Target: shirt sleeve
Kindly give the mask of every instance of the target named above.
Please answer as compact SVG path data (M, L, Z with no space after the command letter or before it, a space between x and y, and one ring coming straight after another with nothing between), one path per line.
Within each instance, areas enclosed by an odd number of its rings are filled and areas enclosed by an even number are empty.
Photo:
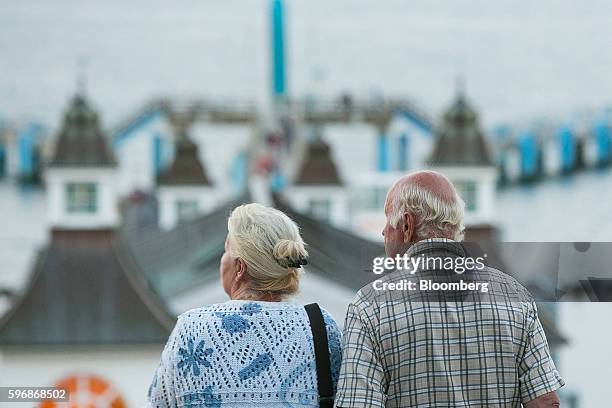
M381 361L380 352L371 321L363 309L354 303L350 303L348 308L342 341L343 345L343 354L336 400L336 407L356 408L361 407L385 407L388 384Z
M525 349L519 364L518 369L521 399L523 404L540 396L556 390L566 384L559 374L551 357L545 334L537 313L537 307L534 301L528 304L526 317L527 319L525 339Z
M176 378L175 371L175 366L173 362L173 357L176 353L177 346L176 335L179 329L180 317L164 348L158 365L148 391L147 408L172 408L178 406L175 395L175 390L174 383Z

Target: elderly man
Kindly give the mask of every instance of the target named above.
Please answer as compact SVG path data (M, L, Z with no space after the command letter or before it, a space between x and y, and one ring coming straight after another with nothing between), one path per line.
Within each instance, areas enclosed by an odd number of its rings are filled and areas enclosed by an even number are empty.
M462 274L452 270L433 270L426 261L416 268L400 269L382 277L385 282L428 278L440 281L486 281L491 289L486 298L474 293L468 295L463 289L444 293L445 298L416 286L400 292L381 291L380 279L377 290L372 284L362 288L348 307L343 340L344 350L336 400L336 407L521 407L559 407L559 402L555 390L564 385L551 358L544 332L537 315L536 306L528 292L514 278L483 265L483 271L469 270ZM441 174L430 171L421 171L403 177L388 192L385 207L387 222L383 232L387 257L406 256L412 259L434 257L449 259L467 258L466 246L460 243L463 233L463 202L450 181Z

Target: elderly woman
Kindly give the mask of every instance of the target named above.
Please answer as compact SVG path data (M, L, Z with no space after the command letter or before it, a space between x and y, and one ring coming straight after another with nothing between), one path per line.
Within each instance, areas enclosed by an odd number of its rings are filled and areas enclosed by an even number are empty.
M298 304L286 302L286 298L298 292L301 266L306 264L307 251L296 224L283 212L257 204L248 204L236 207L229 218L225 250L220 262L221 284L231 300L191 310L181 315L166 345L149 391L149 405L156 407L187 406L210 407L319 407L313 336L305 309ZM327 312L322 311L328 339L332 383L335 390L341 359L340 340L341 334L336 323Z

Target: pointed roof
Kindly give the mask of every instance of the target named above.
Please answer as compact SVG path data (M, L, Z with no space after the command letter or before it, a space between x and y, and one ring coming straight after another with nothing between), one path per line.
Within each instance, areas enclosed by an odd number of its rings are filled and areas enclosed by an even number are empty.
M90 106L83 95L77 94L72 100L68 109L65 113L61 129L57 137L54 155L49 165L51 167L114 167L116 162L105 137L100 127L98 115Z
M204 166L201 162L198 156L198 146L191 140L186 131L183 129L179 132L176 144L176 152L174 160L171 166L162 174L158 178L158 185L174 185L203 186L213 186L208 176Z
M463 92L459 91L455 100L443 117L443 122L435 133L436 140L429 163L435 166L494 166L490 155L484 135L480 128L476 111L469 104Z
M0 322L0 345L40 346L49 345L109 345L132 344L164 344L174 324L174 318L170 316L161 302L148 287L141 272L137 267L120 236L110 230L84 231L53 230L51 243L38 254L33 273L25 292Z
M317 134L314 140L308 143L303 161L294 182L295 186L342 186L343 182L340 178L336 165L332 157L330 146Z

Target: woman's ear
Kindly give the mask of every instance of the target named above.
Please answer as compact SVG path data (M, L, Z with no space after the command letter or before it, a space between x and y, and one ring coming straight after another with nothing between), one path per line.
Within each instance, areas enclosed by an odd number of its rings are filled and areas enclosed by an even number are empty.
M240 258L236 258L235 261L235 279L236 281L240 281L244 279L246 275L246 263Z

